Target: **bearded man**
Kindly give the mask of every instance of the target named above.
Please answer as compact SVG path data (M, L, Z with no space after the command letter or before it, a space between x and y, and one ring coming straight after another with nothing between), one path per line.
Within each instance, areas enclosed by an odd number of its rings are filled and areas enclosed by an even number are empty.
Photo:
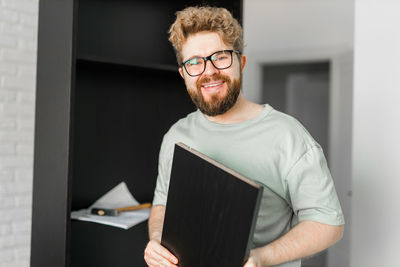
M173 125L165 135L160 149L158 175L151 214L149 220L149 240L145 252L145 261L150 266L178 266L178 259L160 244L174 148L175 143L182 142L200 152L260 184L264 187L250 254L244 267L263 266L301 266L300 259L322 251L342 238L344 220L339 201L321 148L297 120L273 109L269 104L260 105L247 100L243 95L241 89L242 74L247 60L243 52L242 28L226 9L210 7L190 7L176 13L177 17L170 29L170 40L176 52L180 74L184 80L189 94L198 109Z

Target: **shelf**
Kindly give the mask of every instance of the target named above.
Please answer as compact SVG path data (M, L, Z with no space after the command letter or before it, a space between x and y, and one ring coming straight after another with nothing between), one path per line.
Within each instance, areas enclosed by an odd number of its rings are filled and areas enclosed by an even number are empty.
M129 65L134 62L140 64L149 62L159 64L174 65L176 61L173 49L171 45L168 41L168 36L167 31L174 18L174 8L169 1L127 0L79 0L76 50L77 58L93 60L98 60L98 55L101 59L114 59L110 62ZM182 2L178 4L181 6Z
M157 174L158 154L162 138L172 124L196 109L187 93L183 81L177 72L142 68L81 60L76 67L76 76L74 97L73 150L73 171L71 207L76 210L87 207L106 192L122 181L126 182L128 187L139 202L148 202L152 201Z
M199 0L171 1L153 0L78 0L74 1L42 1L39 7L38 63L35 130L35 154L32 219L31 267L55 266L60 267L105 266L121 267L130 266L144 266L143 251L148 241L147 221L126 230L87 222L70 221L70 211L88 207L98 198L123 180L139 202L152 202L156 182L159 150L163 136L174 122L196 109L187 93L183 80L179 74L173 49L168 41L168 28L175 18L175 12L187 6L200 4ZM226 6L241 21L241 1L213 0L209 3L216 6Z
M90 64L93 63L97 63L113 65L118 67L137 68L147 69L152 70L156 70L170 72L178 72L178 66L176 65L162 64L147 64L135 63L128 60L109 59L97 56L92 56L84 55L86 56L81 56L77 58L77 62L86 62Z
M72 220L71 225L72 229L70 253L71 257L71 266L75 267L98 266L129 267L133 266L137 267L146 266L143 253L148 240L147 220L127 230L95 223Z

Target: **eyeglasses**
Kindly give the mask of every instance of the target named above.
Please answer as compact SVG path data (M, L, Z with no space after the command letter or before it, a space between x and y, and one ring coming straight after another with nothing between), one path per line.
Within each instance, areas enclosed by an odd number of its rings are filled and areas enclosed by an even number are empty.
M223 50L212 53L210 56L204 57L193 57L181 63L185 69L188 74L193 77L201 75L206 69L206 63L208 59L215 68L220 70L229 68L232 64L233 60L232 59L232 53L236 53L240 55L241 53L236 50Z

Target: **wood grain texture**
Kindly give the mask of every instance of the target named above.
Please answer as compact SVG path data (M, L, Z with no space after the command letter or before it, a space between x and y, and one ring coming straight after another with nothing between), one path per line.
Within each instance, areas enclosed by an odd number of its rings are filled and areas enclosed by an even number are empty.
M187 267L206 266L242 266L248 255L261 196L263 188L247 182L224 170L196 155L182 146L176 144L175 148L167 203L162 238L162 245L168 248L179 259L179 266Z

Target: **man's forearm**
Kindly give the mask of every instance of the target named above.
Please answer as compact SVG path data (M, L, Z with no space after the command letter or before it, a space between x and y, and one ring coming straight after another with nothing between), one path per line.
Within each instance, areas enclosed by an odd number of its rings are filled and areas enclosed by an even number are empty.
M170 252L164 247L160 244L161 240L163 224L165 212L165 206L156 206L158 205L152 207L149 219L149 241L145 249L144 258L148 266L166 266L177 267L178 259Z
M311 256L329 247L341 239L343 232L343 226L335 226L309 221L302 221L287 233L278 239L267 245L253 250L251 253L252 256L258 259L262 266L271 266Z
M149 229L149 239L152 240L156 240L160 242L161 240L163 224L165 212L165 206L164 206L157 205L152 207L149 219L148 227Z

